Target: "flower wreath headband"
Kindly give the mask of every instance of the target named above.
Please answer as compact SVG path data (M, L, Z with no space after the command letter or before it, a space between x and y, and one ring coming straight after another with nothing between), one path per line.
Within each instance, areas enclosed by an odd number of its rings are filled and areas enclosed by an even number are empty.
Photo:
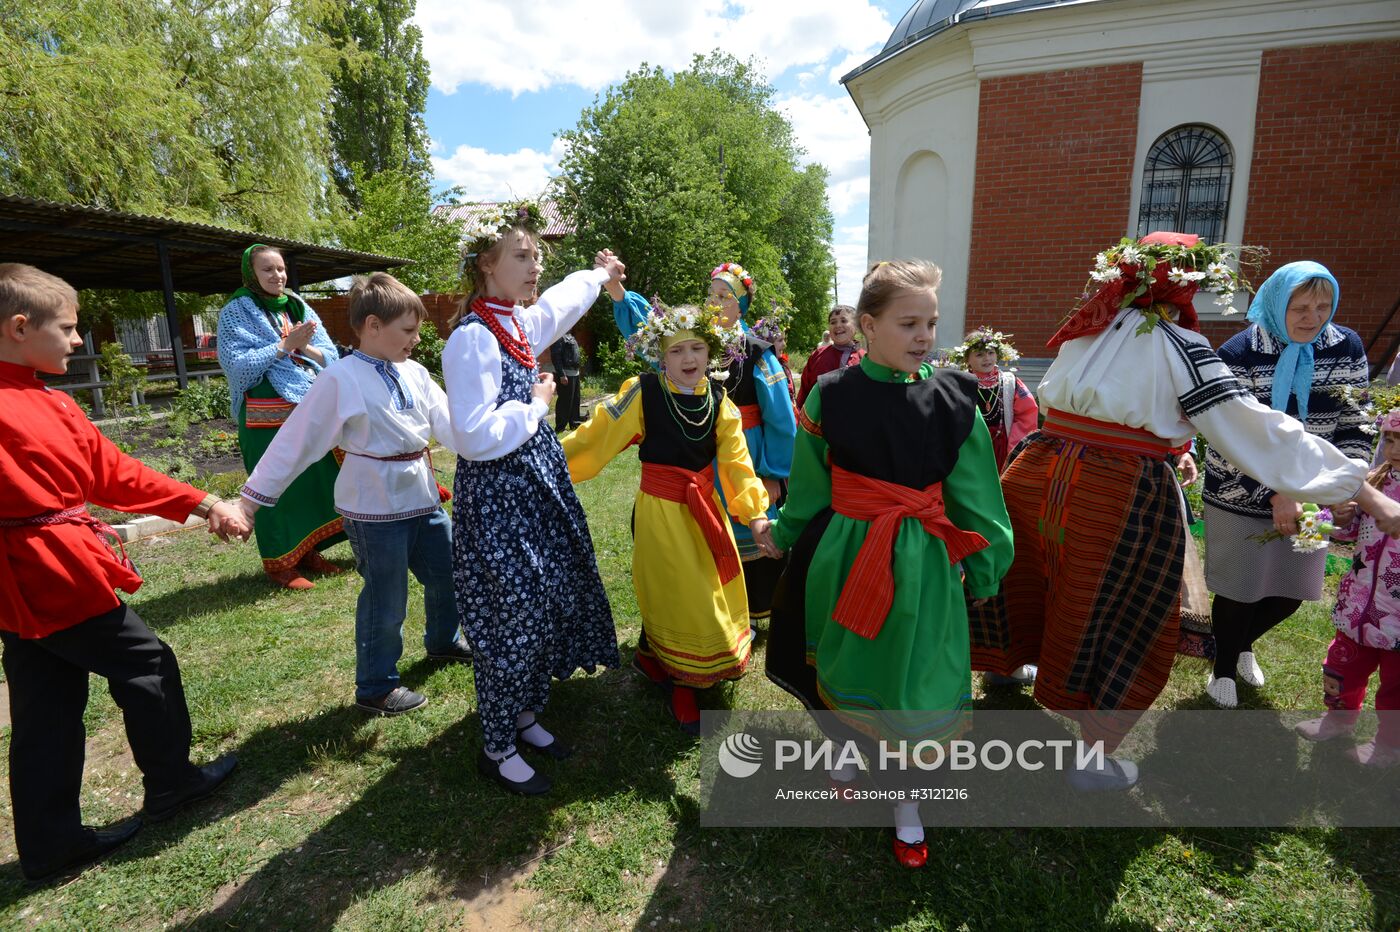
M718 307L711 305L700 308L686 305L672 309L653 297L650 310L638 328L626 341L626 350L633 357L659 367L665 351L681 334L689 334L706 344L710 362L710 377L719 380L726 378L728 364L743 357L743 333L737 328L727 328L723 325Z
M793 308L779 304L776 299L771 299L771 313L756 321L750 328L749 332L761 340L775 346L781 336L785 334L795 313Z
M1352 404L1359 408L1366 421L1359 428L1368 435L1375 436L1383 431L1400 432L1400 386L1373 384L1364 388L1347 385L1333 390L1334 394L1341 398L1344 403Z
M951 352L956 358L964 363L968 355L973 352L987 351L996 353L999 363L1009 364L1019 360L1020 356L1009 339L1012 335L993 330L989 327L981 327L968 334L963 343L953 348Z
M521 200L501 205L495 205L478 215L472 223L464 225L460 242L461 262L461 273L468 286L474 285L478 269L476 261L480 254L490 249L511 229L521 228L537 239L543 227L543 215L538 202L531 200Z
M756 289L754 279L743 267L736 263L725 262L714 269L711 274L711 280L721 280L727 285L739 304L741 314L747 313Z
M1097 255L1085 289L1086 297L1047 344L1052 350L1070 339L1095 335L1105 330L1122 309L1137 307L1144 317L1136 333L1149 333L1159 321L1176 311L1178 325L1200 332L1192 300L1198 290L1216 294L1215 302L1227 315L1238 312L1230 307L1238 290L1253 291L1251 284L1235 268L1240 265L1257 267L1267 251L1247 245L1236 250L1221 244L1208 244L1195 235L1157 231L1135 242L1127 238Z

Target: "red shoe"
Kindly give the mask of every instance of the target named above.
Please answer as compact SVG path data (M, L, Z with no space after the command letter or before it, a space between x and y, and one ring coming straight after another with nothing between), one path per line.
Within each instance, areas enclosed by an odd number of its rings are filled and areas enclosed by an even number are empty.
M926 841L915 844L909 844L901 841L896 834L893 839L893 852L898 863L905 868L914 869L924 868L928 861L928 849Z
M268 578L278 586L295 590L305 590L314 588L315 584L308 580L295 568L279 571L267 571Z
M297 565L299 569L308 570L325 575L336 575L342 573L343 569L327 560L319 553L315 551L311 551L299 561Z
M698 736L700 732L700 715L695 696L695 691L689 687L673 685L667 698L667 708L685 733L694 736Z

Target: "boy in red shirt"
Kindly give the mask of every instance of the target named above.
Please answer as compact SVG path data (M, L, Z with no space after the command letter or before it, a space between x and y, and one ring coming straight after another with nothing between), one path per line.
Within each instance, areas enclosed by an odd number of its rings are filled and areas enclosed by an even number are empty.
M141 581L109 527L87 513L86 502L114 509L154 513L181 522L192 514L208 517L211 533L247 540L251 530L236 507L156 472L123 453L99 432L68 395L47 389L36 373L62 374L78 345L76 292L63 280L25 264L0 263L0 486L7 490L0 498L0 640L11 705L10 778L16 842L24 877L41 881L105 855L133 836L143 822L136 816L102 831L82 826L79 800L86 738L83 723L90 672L106 678L114 701L122 709L128 739L145 784L144 818L155 822L214 790L232 770L237 760L230 754L200 768L190 762L191 725L175 654L113 593L115 588L134 593Z

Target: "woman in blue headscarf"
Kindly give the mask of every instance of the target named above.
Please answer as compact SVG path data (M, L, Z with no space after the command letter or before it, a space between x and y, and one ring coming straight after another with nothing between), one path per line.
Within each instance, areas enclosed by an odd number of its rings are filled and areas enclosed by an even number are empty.
M1253 651L1254 641L1295 612L1302 602L1321 599L1327 552L1295 553L1288 538L1297 532L1301 504L1255 481L1210 448L1206 457L1206 479L1203 497L1206 528L1206 583L1213 594L1212 623L1216 644L1214 671L1207 683L1207 694L1222 708L1238 704L1236 679L1257 687L1265 681ZM1360 337L1352 330L1332 324L1340 298L1340 286L1326 267L1309 260L1280 266L1259 288L1247 316L1253 324L1221 345L1219 355L1243 385L1253 391L1260 402L1302 420L1312 435L1328 440L1350 457L1370 461L1370 438L1362 429L1366 419L1357 405L1344 401L1339 390L1344 386L1364 387L1367 383L1367 361ZM1260 545L1257 537L1276 530L1283 538Z

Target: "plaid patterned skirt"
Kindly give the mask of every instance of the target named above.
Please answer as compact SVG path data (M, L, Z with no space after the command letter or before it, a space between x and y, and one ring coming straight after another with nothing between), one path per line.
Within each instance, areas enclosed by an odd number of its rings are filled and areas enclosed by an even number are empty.
M1170 464L1147 456L1116 451L1042 433L1033 436L1003 475L1003 489L1015 536L1016 555L1000 596L970 613L972 668L1006 675L1025 662L1040 665L1034 692L1037 702L1054 711L1123 712L1148 709L1166 684L1178 644L1184 549L1184 530L1175 477ZM1126 733L1128 723L1111 731Z

